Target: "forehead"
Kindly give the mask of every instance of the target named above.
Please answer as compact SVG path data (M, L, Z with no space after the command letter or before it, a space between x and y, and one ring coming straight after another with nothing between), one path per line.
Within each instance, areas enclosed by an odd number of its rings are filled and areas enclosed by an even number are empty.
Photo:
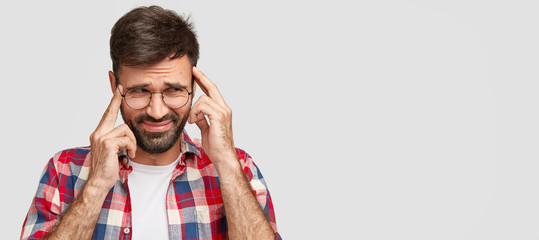
M178 83L187 86L190 84L192 77L192 66L187 56L185 55L179 58L171 59L167 58L155 64L138 66L121 66L119 70L120 77L118 75L121 84L128 88L133 85L147 84L152 87L159 87L168 83Z

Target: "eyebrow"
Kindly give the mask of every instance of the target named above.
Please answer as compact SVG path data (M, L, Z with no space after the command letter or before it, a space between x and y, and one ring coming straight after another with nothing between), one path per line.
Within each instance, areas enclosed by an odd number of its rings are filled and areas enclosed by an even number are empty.
M175 83L165 82L166 85L170 87L179 88L186 88L187 90L187 86L184 85L180 83Z
M165 82L165 85L169 86L167 87L180 88L186 88L187 90L187 86L184 85L180 83L175 83ZM149 86L149 84L147 83L141 83L143 84L138 84L128 87L127 90L129 90L139 88L145 88Z

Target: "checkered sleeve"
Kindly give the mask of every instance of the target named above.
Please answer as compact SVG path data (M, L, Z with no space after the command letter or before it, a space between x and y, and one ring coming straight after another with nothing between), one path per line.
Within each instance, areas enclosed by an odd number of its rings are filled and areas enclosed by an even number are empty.
M237 149L237 154L243 167L243 170L252 189L253 193L262 209L265 216L269 222L275 234L275 239L280 240L281 237L277 230L276 221L274 212L274 208L272 202L270 194L264 179L259 169L253 161L250 155L240 149Z
M59 154L52 158L45 167L41 176L37 191L26 217L21 233L21 239L42 239L52 231L61 213L59 194L59 182L55 164Z

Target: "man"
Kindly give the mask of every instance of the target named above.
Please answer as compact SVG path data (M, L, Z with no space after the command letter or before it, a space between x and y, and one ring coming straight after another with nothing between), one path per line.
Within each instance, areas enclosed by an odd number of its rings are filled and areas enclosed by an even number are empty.
M21 239L280 239L276 226L271 198L261 174L249 155L233 145L231 111L215 85L195 66L199 55L198 43L191 25L172 11L155 6L134 9L120 18L111 31L110 47L113 69L109 74L110 85L114 95L97 128L90 136L91 146L61 151L51 159L45 169L22 230ZM190 139L183 130L186 122L195 123L201 131L202 141ZM193 97L198 85L204 93L194 104ZM114 127L119 110L125 123Z

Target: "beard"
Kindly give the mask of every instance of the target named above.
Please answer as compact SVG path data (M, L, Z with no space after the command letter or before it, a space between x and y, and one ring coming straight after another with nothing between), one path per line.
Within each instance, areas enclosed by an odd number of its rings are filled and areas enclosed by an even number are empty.
M159 154L167 151L173 147L179 138L187 121L189 110L182 119L174 112L170 112L168 113L160 119L156 119L146 114L142 114L134 118L126 119L123 109L121 107L122 118L134 134L138 147L139 147L146 152L152 154ZM168 121L169 119L172 123L172 126L168 130L160 132L150 132L144 129L141 123L144 121L149 122L159 122Z

